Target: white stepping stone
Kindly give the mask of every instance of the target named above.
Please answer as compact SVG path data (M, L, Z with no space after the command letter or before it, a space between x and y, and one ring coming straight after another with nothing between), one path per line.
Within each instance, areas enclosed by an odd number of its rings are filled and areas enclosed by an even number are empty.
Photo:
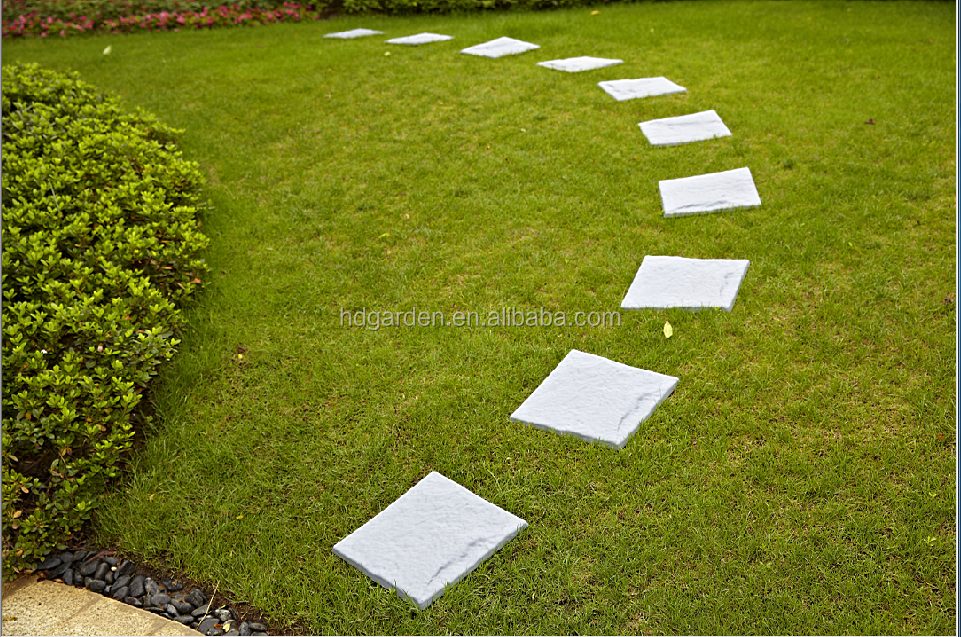
M618 59L607 59L588 56L570 58L554 60L536 63L540 66L560 71L575 72L585 71L603 68L614 65L623 63L623 61Z
M628 439L653 412L658 405L672 393L679 379L615 362L599 356L572 350L551 373L511 416L511 420L532 425L537 428L568 434L587 441L599 441L617 448L623 448Z
M541 48L537 45L507 37L502 37L497 39L467 48L463 49L461 53L486 57L491 58L497 58L503 56L520 54L532 50Z
M328 33L323 36L324 38L347 39L352 39L381 34L383 32L362 28L341 32Z
M627 79L604 81L597 83L601 88L617 101L623 101L632 99L681 93L685 93L687 89L663 77L655 78Z
M387 43L395 44L410 45L414 46L433 42L451 40L452 36L443 35L426 32L420 34L387 40Z
M683 116L651 120L637 124L650 143L655 146L667 146L702 141L731 135L730 131L713 109Z
M659 186L665 218L740 208L761 206L761 202L749 168L745 167L733 170L659 182Z
M479 497L455 482L436 472L431 472L403 495L365 524L333 546L333 552L370 578L386 588L393 590L403 599L410 599L423 610L444 592L445 587L458 582L528 525L524 520Z
M622 309L655 309L680 308L697 311L703 308L719 308L729 312L733 309L739 288L751 261L745 260L718 260L646 255L621 304Z

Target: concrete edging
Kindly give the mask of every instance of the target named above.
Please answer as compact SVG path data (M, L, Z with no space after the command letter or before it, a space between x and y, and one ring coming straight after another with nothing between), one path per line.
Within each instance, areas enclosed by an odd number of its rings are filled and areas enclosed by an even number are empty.
M2 635L46 635L108 636L113 635L158 636L193 636L202 634L187 626L85 589L68 586L62 583L38 579L36 575L28 575L2 586Z

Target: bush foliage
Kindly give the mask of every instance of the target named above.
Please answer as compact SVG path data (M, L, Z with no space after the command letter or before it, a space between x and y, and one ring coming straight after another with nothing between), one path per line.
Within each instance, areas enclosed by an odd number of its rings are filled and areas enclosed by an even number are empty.
M193 255L207 244L196 219L202 178L196 165L183 159L172 143L177 132L144 113L124 114L116 101L99 94L74 75L66 76L31 65L3 67L3 249L2 486L3 573L5 578L30 568L49 551L62 547L90 516L109 481L117 476L136 429L148 420L138 408L145 388L160 363L171 357L178 342L173 335L181 323L179 306L200 283L205 263Z
M278 22L298 22L305 19L318 19L330 13L386 13L390 14L441 13L487 9L507 9L516 7L538 9L597 4L597 0L312 0L303 4L281 0L235 0L229 4L192 0L3 0L2 37L68 37L90 32L122 33L146 30L173 30L268 24Z

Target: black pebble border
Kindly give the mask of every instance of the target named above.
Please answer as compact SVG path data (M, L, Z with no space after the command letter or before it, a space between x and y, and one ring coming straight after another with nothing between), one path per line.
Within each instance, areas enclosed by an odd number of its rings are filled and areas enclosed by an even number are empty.
M75 550L49 556L37 566L37 572L47 579L60 581L68 585L89 590L156 614L188 626L207 636L255 636L268 635L267 628L263 623L242 621L235 610L228 607L213 608L212 598L197 588L185 593L183 585L171 579L162 579L159 583L144 574L136 574L137 565L130 560L112 556L110 551Z

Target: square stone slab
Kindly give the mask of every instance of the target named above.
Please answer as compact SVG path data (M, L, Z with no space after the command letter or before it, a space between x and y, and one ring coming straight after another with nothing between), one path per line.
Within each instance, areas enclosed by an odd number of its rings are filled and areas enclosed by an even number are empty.
M601 88L617 101L623 101L632 99L681 93L685 93L687 89L663 77L655 78L627 79L604 81L597 83Z
M726 260L692 259L680 257L646 255L620 306L624 309L653 309L682 308L695 311L705 308L719 308L729 312L733 309L739 288L750 262L746 260Z
M679 379L615 362L599 356L572 350L550 374L511 416L511 420L532 425L537 428L568 434L587 441L598 441L617 448L623 448L628 439L653 412L658 405L672 393Z
M401 599L411 599L421 610L443 594L445 586L455 584L527 526L526 521L481 498L455 482L436 472L431 472L403 495L365 524L333 546L333 552L370 578L386 588L394 590Z
M532 50L541 48L537 45L507 37L502 37L491 41L471 47L463 49L461 53L486 57L491 58L497 58L503 56L520 54Z
M659 182L659 186L665 218L740 208L761 206L761 202L749 168L745 167L733 170Z
M359 28L353 30L341 32L337 32L325 34L323 37L327 38L344 39L351 39L381 34L383 32L367 29Z
M440 41L444 41L453 39L452 36L443 35L426 32L420 34L387 40L386 43L408 45L417 45Z
M730 131L713 109L683 116L651 120L637 124L650 143L655 146L667 146L707 140L731 135Z
M540 66L556 70L571 72L579 72L603 68L614 65L623 63L623 61L618 59L607 59L588 56L582 56L573 58L561 59L536 63Z

